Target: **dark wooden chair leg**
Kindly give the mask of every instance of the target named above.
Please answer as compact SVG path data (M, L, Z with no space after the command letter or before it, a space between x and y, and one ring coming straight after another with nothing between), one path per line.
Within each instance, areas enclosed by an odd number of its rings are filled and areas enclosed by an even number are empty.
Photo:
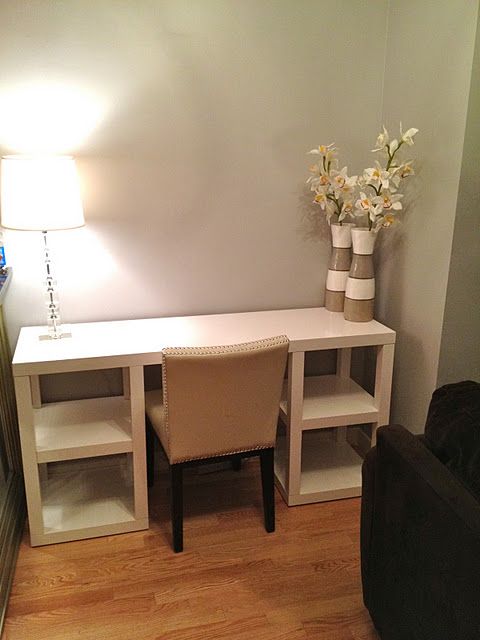
M242 459L240 455L236 456L235 455L232 459L232 469L235 471L240 471L241 469L242 463Z
M183 551L183 468L181 464L174 464L170 466L171 484L171 515L173 542L173 549L175 553Z
M260 452L260 458L262 485L264 516L265 528L267 532L271 532L275 531L275 508L274 485L274 449L270 447L269 449L265 449Z
M146 419L146 445L147 479L147 483L148 487L152 487L154 483L154 457L155 437L153 428L147 416Z

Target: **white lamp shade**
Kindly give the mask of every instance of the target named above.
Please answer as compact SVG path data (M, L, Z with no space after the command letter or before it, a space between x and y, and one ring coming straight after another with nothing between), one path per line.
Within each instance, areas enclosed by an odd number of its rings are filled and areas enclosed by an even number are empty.
M85 225L77 173L74 158L67 156L6 156L1 163L1 223L3 227L12 229L44 231L70 229Z

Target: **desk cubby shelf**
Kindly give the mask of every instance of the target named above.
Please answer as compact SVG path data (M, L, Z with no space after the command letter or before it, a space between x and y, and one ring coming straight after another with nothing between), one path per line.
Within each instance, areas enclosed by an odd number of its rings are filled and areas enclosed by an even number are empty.
M298 494L288 497L287 484L287 443L285 434L281 432L277 439L275 458L275 469L277 486L289 505L301 504L357 496L361 494L361 469L362 459L352 447L344 431L331 432L332 427L346 427L352 425L375 423L379 420L379 410L375 398L349 377L336 374L306 377L303 383L303 402L301 408L300 428L301 434ZM280 405L280 420L288 426L288 382L285 382ZM351 354L339 352L339 360L347 355L349 364Z
M124 395L99 398L82 399L42 404L38 374L15 377L29 520L31 546L42 545L139 530L148 528L147 491L146 493L143 367L131 367L123 366ZM81 361L77 370L83 370Z
M353 342L337 349L337 365L335 374L304 377L305 352L292 352L289 358L288 377L284 385L280 406L280 419L286 430L280 430L275 453L275 474L277 487L289 506L361 495L361 458L352 446L352 432L356 425L371 424L371 444L375 443L376 429L388 421L391 381L393 362L394 334L388 342L370 345L376 349L376 370L374 395L370 394L351 378L351 363L352 347L369 345Z
M87 399L47 404L34 410L34 424L37 459L39 463L130 452L132 451L131 423L129 401L121 396L114 397Z
M86 460L82 468L75 468L75 462L70 463L71 469L50 473L41 480L43 533L37 534L37 540L39 544L86 538L101 535L131 531L135 524L134 494L131 467L127 461L115 461L102 467L89 466Z
M107 533L130 531L135 524L134 496L131 457L133 446L129 400L121 395L112 397L85 399L45 404L33 410L36 457L39 465L41 505L43 530L35 533L35 539L39 544L86 538ZM103 468L93 463L101 456L106 456ZM62 462L60 472L50 463ZM129 454L129 458L123 455L120 463L118 454Z
M355 451L347 440L338 440L332 432L324 430L308 431L304 432L302 440L301 465L301 474L299 495L290 501L290 505L311 503L333 499L352 497L360 495L361 489L361 471L362 459ZM278 435L275 456L275 472L278 486L282 494L285 493L286 473L287 446L285 434Z
M324 375L304 378L304 395L302 417L302 430L332 427L374 422L378 417L378 408L375 404L375 399L350 378L343 378L337 375ZM280 407L282 420L286 423L288 405L287 398L288 386L285 382Z

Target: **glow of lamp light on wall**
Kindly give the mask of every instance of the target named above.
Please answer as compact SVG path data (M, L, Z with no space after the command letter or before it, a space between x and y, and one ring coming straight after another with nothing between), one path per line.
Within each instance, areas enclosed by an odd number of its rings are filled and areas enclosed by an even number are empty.
M76 230L75 234L64 231L58 231L53 246L55 253L55 258L59 265L59 279L68 284L68 289L74 291L76 296L83 294L92 295L92 291L101 291L103 286L108 286L118 272L118 265L95 230L88 226ZM95 264L95 278L88 277L91 269L90 264Z
M105 117L106 105L104 101L89 91L77 86L66 84L53 84L36 82L3 89L0 93L0 145L10 149L16 153L41 154L58 154L75 151L88 137Z

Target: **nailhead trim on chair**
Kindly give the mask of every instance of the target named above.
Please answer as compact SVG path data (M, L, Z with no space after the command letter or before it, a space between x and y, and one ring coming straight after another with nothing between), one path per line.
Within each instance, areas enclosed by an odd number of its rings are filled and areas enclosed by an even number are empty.
M232 345L205 347L173 347L164 349L162 354L171 355L216 355L225 353L229 353L237 351L251 351L270 346L276 346L280 344L285 344L289 342L288 337L284 335L274 337L245 343L242 343Z
M220 457L234 455L252 451L257 450L268 449L274 447L275 443L264 445L259 445L245 449L231 451L220 453L216 453L214 457ZM192 458L183 458L175 461L171 464L176 464L190 461L208 459L212 457L211 455L205 455Z
M165 418L165 427L169 448L170 450L170 437L168 423L168 405L166 389L167 389L167 377L165 355L220 355L224 353L229 353L237 351L251 351L256 350L270 346L276 346L282 344L289 343L289 338L285 335L281 335L273 337L244 343L232 345L205 347L173 347L164 349L162 356L162 376L163 394ZM248 450L262 449L274 446L272 445L259 445ZM247 450L235 451L216 455L228 455L242 452ZM182 462L195 459L205 459L212 456L205 456L201 458L186 459L177 462Z

